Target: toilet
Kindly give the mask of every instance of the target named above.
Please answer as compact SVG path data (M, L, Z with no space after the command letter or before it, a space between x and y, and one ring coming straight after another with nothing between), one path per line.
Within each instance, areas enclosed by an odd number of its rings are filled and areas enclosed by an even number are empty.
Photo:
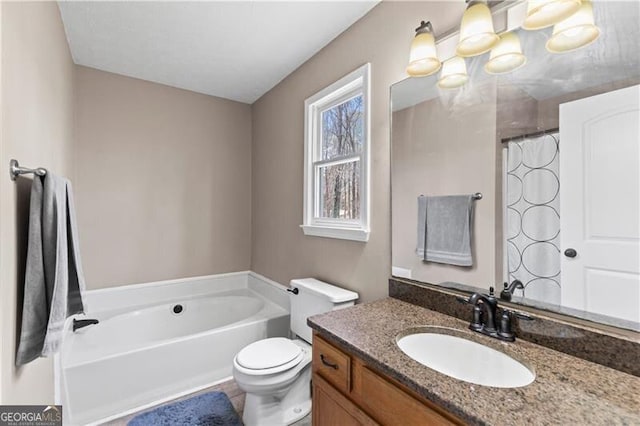
M312 278L291 280L289 294L291 312L290 319L291 339L279 337L264 339L248 345L238 352L233 361L233 375L238 387L246 393L243 417L244 424L248 426L267 426L288 425L297 421L311 412L311 393L310 388L312 355L311 351L312 331L307 324L307 318L314 315L352 306L358 298L358 294Z

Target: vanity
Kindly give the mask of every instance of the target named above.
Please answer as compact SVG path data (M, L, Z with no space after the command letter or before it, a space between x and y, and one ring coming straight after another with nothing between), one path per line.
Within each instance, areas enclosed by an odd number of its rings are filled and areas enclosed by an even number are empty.
M437 425L465 424L461 420L438 405L412 391L401 383L378 371L373 364L367 362L340 344L331 343L316 332L313 339L314 350L312 363L313 377L313 403L314 410L313 425L369 425L397 423L399 413L403 413L402 422L406 425L427 423Z
M313 425L343 425L508 424L637 424L640 420L640 378L520 339L513 342L502 342L468 330L468 322L393 298L389 298L309 318L308 323L314 330L313 355ZM398 347L397 339L411 329L427 326L443 329L504 353L526 365L535 375L535 380L526 387L500 388L472 384L435 371L410 358Z

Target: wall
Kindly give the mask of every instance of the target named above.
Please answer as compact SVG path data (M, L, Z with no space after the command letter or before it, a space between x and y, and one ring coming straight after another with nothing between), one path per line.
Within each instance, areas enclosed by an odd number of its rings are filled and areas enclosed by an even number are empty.
M251 269L283 284L296 277L313 276L359 292L362 301L378 299L388 295L387 280L391 273L390 260L390 200L389 91L390 85L406 77L405 69L414 30L422 18L435 22L436 35L458 25L465 6L464 2L382 2L293 73L253 104L252 204L253 208L252 227L253 236ZM299 226L302 222L303 192L304 100L368 61L372 65L371 158L371 235L367 243L304 236Z
M410 270L412 279L435 284L446 282L456 282L479 287L495 282L495 199L498 195L495 183L496 88L494 82L489 80L480 87L476 87L467 99L458 98L451 105L439 97L393 113L392 146L393 165L392 172L392 226L393 230L392 251L392 266ZM474 226L472 242L473 267L463 267L423 261L415 252L417 239L417 196L422 195L446 195L471 194L477 192L483 193L483 198L474 202Z
M2 342L0 360L2 404L53 404L53 369L51 360L40 358L18 369L14 361L21 318L22 294L28 221L30 178L23 177L12 183L7 174L9 159L15 158L25 166L43 166L59 174L74 178L72 142L73 122L73 77L74 69L56 2L1 2L2 64L1 95L2 110L0 154L3 172L0 181L0 308Z
M617 90L635 85L640 84L640 78L635 77L611 82L575 92L541 100L538 103L537 117L539 129L549 129L559 127L559 110L560 104Z
M83 67L76 67L76 140L75 159L77 170L75 189L80 238L87 288L92 289L134 283L245 270L250 268L251 240L251 109L249 105Z

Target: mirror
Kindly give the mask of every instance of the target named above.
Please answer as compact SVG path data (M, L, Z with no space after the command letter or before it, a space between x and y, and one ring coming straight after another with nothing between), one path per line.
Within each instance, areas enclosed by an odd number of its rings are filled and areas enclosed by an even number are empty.
M499 296L505 282L521 281L523 288L514 289L511 301L640 332L640 109L640 4L636 2L597 2L592 5L601 36L589 46L561 54L552 54L544 48L552 29L536 31L516 30L528 63L513 72L497 76L488 74L483 68L490 54L466 59L469 79L463 87L451 90L437 88L438 75L403 80L391 87L392 193L392 276L467 290L487 292L491 285ZM482 199L464 201L473 206L470 232L471 266L460 266L444 260L425 260L424 239L464 240L464 231L437 227L437 196L482 194ZM427 207L419 210L419 196L424 195Z

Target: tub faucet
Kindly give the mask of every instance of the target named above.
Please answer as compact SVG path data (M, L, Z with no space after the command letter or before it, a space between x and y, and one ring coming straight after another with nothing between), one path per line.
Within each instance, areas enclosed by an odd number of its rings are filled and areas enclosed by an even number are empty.
M73 321L73 332L75 332L79 329L93 324L98 324L100 320L94 319L85 319L79 320L74 318Z

